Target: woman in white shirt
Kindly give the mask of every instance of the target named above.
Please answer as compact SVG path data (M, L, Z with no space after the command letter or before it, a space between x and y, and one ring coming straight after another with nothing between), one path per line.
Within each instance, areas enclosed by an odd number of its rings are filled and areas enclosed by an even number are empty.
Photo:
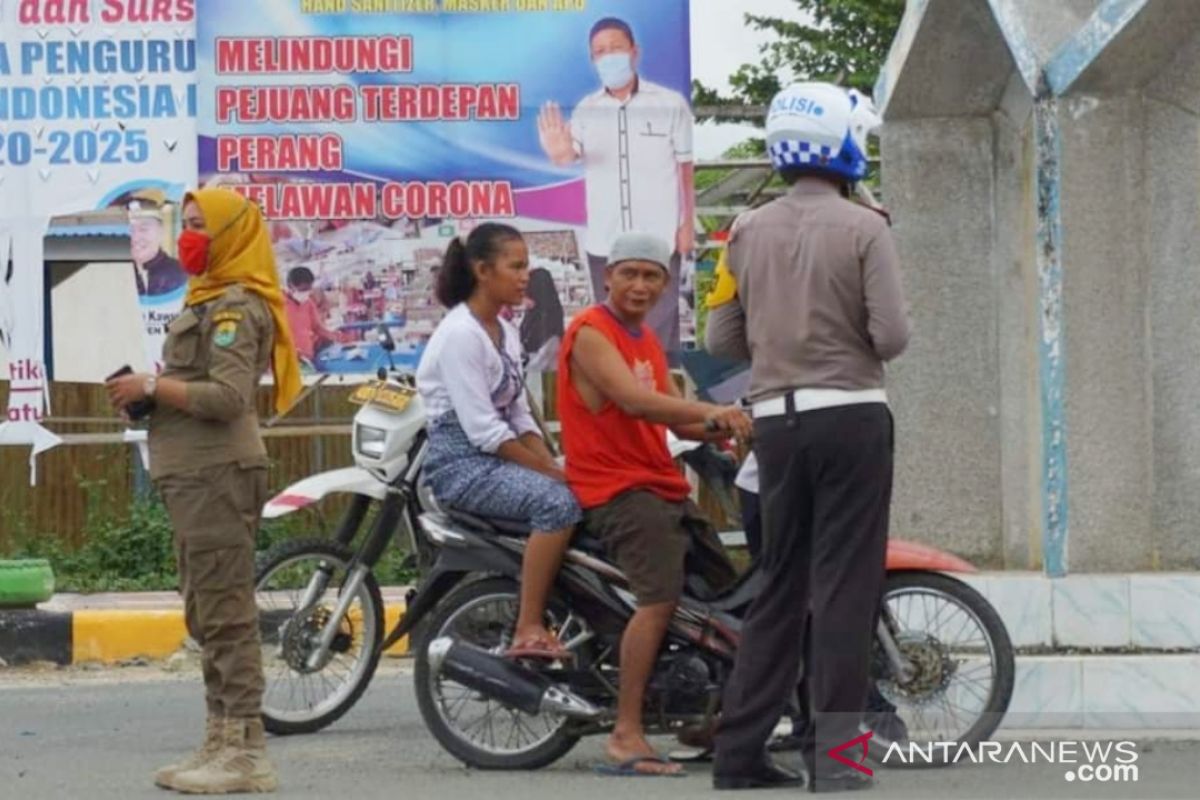
M546 602L581 511L560 469L545 444L527 403L521 372L522 353L518 330L500 316L501 308L522 303L529 278L528 249L519 231L507 225L486 223L474 228L465 242L457 237L449 246L437 280L436 296L449 310L430 339L417 372L417 384L430 419L429 450L423 475L439 501L466 513L530 524L532 529L522 568L520 608L511 656L557 658L567 655L561 643L545 627L543 616Z

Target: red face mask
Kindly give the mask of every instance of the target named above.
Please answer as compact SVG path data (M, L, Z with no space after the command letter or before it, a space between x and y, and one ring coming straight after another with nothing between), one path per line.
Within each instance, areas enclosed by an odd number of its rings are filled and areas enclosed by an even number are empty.
M203 273L208 265L208 257L211 238L204 232L188 229L181 233L178 240L178 252L181 266L190 275L197 276Z

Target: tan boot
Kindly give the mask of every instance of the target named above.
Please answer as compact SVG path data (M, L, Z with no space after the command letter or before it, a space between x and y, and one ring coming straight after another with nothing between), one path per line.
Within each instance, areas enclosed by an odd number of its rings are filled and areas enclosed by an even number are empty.
M221 750L224 744L224 735L223 718L215 715L211 714L207 717L205 738L201 747L180 762L164 767L156 772L154 778L155 784L161 788L174 789L173 781L179 773L198 768L204 764Z
M276 773L266 755L264 729L260 718L229 718L224 721L223 732L224 747L206 763L195 769L177 774L172 785L175 790L188 794L219 794L275 791L278 785Z

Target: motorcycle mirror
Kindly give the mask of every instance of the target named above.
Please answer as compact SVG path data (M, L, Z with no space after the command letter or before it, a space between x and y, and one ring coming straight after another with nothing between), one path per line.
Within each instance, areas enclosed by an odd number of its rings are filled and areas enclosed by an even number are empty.
M388 368L392 371L396 370L393 358L393 353L396 348L395 343L386 324L381 324L378 328L378 340L381 347L387 355L388 361ZM379 369L382 374L381 379L386 379L386 371L382 368Z
M391 354L395 349L395 343L386 325L381 324L378 329L378 340L383 350Z

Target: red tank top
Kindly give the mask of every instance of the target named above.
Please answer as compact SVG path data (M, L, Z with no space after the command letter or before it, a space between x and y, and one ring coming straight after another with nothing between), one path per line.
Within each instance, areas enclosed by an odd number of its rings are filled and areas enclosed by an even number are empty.
M598 413L593 413L584 402L571 380L570 361L576 337L583 326L591 326L611 342L642 384L667 394L669 375L665 354L653 330L644 324L638 333L631 333L606 306L593 306L575 317L565 334L559 355L557 397L568 483L584 509L601 506L624 492L636 489L649 491L671 502L682 502L690 493L690 486L671 458L666 441L666 427L628 416L614 403L608 401Z

